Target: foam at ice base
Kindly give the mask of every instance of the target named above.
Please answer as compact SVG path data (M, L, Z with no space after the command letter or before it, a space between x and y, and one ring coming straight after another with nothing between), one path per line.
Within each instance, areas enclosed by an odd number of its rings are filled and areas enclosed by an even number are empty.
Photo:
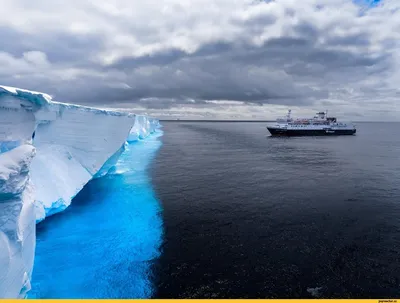
M34 223L63 210L70 205L72 199L91 178L105 175L117 160L128 137L132 140L142 139L155 130L158 121L145 117L85 107L52 101L50 95L21 89L0 86L0 180L0 269L0 297L23 297L29 286L29 281L32 269L35 244L34 235ZM36 146L36 156L27 161L25 155L22 151L28 147L33 151ZM131 137L130 133L137 134L137 138ZM34 193L31 187L33 183Z

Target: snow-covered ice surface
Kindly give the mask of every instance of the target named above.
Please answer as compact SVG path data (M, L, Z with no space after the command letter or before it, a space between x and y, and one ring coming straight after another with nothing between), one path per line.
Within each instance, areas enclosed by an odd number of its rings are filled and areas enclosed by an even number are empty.
M35 223L42 221L45 217L61 211L69 206L73 197L81 190L86 183L94 177L104 176L114 165L125 148L126 142L146 137L158 127L158 121L144 116L102 110L52 101L51 97L47 94L9 87L0 86L0 269L0 297L23 297L29 286L35 246Z

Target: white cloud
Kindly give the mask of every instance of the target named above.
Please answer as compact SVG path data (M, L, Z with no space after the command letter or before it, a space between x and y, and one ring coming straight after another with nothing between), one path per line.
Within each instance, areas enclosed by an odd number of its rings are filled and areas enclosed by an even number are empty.
M48 67L50 64L47 59L47 57L45 53L38 51L30 51L28 52L24 52L23 55L23 59L27 62L31 64L36 67Z

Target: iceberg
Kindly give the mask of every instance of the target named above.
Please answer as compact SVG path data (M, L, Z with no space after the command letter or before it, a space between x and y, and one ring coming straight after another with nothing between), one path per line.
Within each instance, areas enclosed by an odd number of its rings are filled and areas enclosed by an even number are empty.
M0 269L0 298L24 298L29 289L35 249L35 224L49 216L68 208L73 197L93 178L104 176L113 167L124 150L126 142L144 139L160 126L158 120L144 116L98 109L53 101L48 94L0 85Z

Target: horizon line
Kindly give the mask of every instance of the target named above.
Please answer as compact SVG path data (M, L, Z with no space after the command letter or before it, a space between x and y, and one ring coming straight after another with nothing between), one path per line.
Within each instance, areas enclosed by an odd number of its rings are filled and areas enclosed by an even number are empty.
M276 122L276 120L238 120L218 119L213 120L209 119L157 119L161 122L212 122L255 122L253 123L260 122L265 122L267 123ZM400 123L400 121L382 121L373 120L369 121L350 121L353 123Z

